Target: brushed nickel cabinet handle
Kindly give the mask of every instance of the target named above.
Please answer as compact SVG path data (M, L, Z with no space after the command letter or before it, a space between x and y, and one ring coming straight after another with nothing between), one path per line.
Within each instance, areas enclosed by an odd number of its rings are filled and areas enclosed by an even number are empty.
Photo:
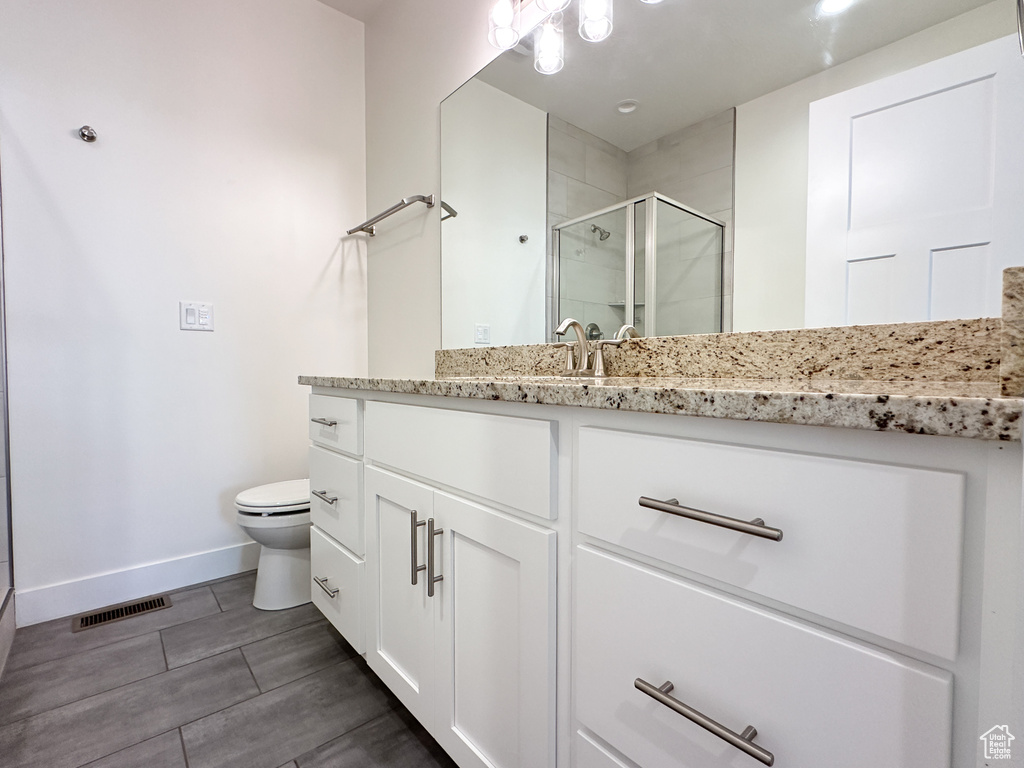
M748 725L742 733L738 734L668 694L674 689L673 684L669 681L658 687L638 677L633 684L637 689L733 746L768 766L773 766L775 755L752 742L758 733L753 726Z
M417 529L422 526L426 526L426 521L417 521L417 510L411 510L411 584L415 587L418 583L418 572L426 570L427 566L418 564L417 547Z
M312 494L326 503L331 505L335 505L338 499L336 496L328 496L326 489L323 491L311 490Z
M323 425L323 426L332 427L336 426L338 422L335 420L317 417L318 418L311 418L311 422Z
M328 586L328 579L326 578L314 577L313 580L331 599L335 599L339 592L339 588L333 588Z
M781 541L783 537L783 530L767 526L760 517L750 521L746 521L691 508L680 505L676 499L671 499L664 501L642 496L638 499L640 506L725 528L750 535L775 541Z
M429 518L427 522L427 541L428 545L427 562L427 573L428 577L427 586L427 591L428 597L434 597L434 584L443 580L443 575L435 575L435 552L434 537L442 535L445 529L441 528L434 529L434 518Z

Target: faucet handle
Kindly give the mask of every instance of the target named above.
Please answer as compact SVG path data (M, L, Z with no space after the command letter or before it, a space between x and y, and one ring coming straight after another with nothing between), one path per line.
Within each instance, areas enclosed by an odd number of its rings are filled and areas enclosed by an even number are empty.
M571 371L575 366L575 353L576 342L557 342L552 345L556 348L566 348L566 353L565 366L567 371Z
M607 375L605 371L603 355L603 350L605 346L613 346L618 347L623 343L623 339L601 339L593 342L594 364L594 377L603 377Z

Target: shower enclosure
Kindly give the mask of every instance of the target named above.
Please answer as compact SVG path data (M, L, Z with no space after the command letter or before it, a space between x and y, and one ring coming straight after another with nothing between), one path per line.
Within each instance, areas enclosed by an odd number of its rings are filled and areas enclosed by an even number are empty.
M584 324L590 338L611 338L622 324L631 324L644 336L721 332L723 321L723 271L724 223L655 192L628 200L552 227L552 296L549 335L565 317L572 317Z

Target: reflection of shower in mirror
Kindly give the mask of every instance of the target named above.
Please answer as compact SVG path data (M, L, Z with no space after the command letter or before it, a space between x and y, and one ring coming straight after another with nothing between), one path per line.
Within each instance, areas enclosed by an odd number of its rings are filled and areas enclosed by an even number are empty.
M595 224L591 224L591 232L600 233L599 236L600 241L605 241L610 237L611 233Z

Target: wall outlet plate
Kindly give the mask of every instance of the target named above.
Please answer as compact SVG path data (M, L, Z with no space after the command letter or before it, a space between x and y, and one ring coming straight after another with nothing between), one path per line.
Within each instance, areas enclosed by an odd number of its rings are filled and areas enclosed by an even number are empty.
M209 331L214 331L214 320L213 303L179 301L180 330Z
M487 324L475 324L474 340L476 344L490 344L490 326Z

